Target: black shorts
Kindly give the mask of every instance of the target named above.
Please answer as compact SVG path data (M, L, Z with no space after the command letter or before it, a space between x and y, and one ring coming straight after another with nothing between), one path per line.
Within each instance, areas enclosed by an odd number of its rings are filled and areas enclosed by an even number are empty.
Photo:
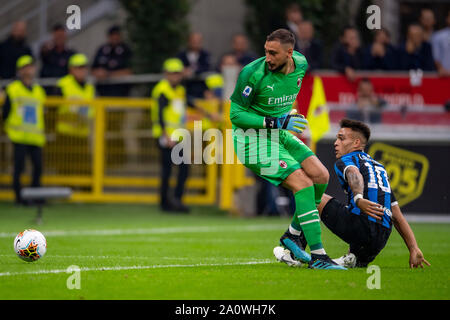
M321 215L321 219L326 226L335 234L350 245L350 252L356 255L357 261L357 267L366 267L368 263L372 262L379 253L385 246L389 237L391 232L391 228L387 228L380 224L369 221L366 215L358 215L350 212L344 204L332 197L324 208Z

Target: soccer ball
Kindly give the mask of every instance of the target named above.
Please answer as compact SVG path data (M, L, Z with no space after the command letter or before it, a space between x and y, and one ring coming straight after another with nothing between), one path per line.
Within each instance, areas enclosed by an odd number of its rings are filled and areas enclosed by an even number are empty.
M30 262L36 261L45 255L47 247L47 243L45 238L43 234L37 230L31 229L27 229L24 231L19 233L14 240L14 249L19 258L25 261Z

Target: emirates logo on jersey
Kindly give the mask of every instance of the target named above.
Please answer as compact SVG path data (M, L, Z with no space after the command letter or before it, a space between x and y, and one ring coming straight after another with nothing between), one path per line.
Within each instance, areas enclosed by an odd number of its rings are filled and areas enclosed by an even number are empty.
M303 80L299 77L297 81L297 86L300 87L302 81Z

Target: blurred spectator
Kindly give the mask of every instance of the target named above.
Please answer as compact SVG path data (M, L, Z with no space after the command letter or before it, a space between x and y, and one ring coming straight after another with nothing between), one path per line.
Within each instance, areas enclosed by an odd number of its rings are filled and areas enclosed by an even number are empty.
M236 58L233 54L225 54L221 59L219 67L219 71L222 75L224 79L224 86L222 94L222 98L226 100L230 98L234 90L234 87L239 73L242 67L238 62Z
M442 76L450 77L450 9L447 13L446 23L447 27L439 31L437 31L432 39L432 48L433 56L438 73Z
M12 29L9 37L4 41L0 45L0 77L4 79L9 79L15 77L16 73L16 62L18 58L24 55L28 55L32 56L32 52L31 49L26 42L26 30L27 26L25 21L17 21L12 25Z
M373 43L365 48L363 55L363 68L367 70L394 70L398 69L398 65L397 52L396 48L391 44L390 39L390 35L387 29L380 29L375 32Z
M423 8L420 13L419 22L423 29L424 35L424 40L430 42L431 42L432 37L434 32L434 27L436 24L435 16L433 11L432 10L428 8Z
M357 29L353 27L346 27L344 30L339 43L336 47L332 56L332 68L340 72L344 73L348 80L353 82L356 78L355 70L361 69L362 65L363 57L360 40L359 33Z
M426 71L431 71L435 70L434 65L431 46L424 38L424 34L423 29L420 25L416 24L411 24L408 28L407 37L405 43L399 47L399 61L400 69L403 70L420 69Z
M219 70L223 72L223 68L227 66L240 66L240 64L235 55L231 53L227 54L224 54L226 55L222 56L219 66Z
M187 49L179 53L177 57L182 61L185 68L183 72L185 77L190 78L190 81L186 83L187 95L193 98L202 98L205 90L205 84L203 80L194 78L202 73L210 70L210 55L208 51L203 48L203 37L201 33L193 32L189 36Z
M205 83L206 89L204 93L205 99L223 99L226 93L224 89L225 89L225 83L224 76L227 77L226 73L228 72L230 68L235 70L233 71L238 74L241 69L242 69L242 65L238 61L236 57L233 53L227 53L222 56L219 62L217 69L217 73L212 74L205 79ZM229 98L229 96L226 97Z
M248 39L245 35L241 34L237 34L233 36L232 43L232 53L236 58L239 64L243 67L251 62L256 59L256 56L250 52L249 53L248 44Z
M386 103L385 101L377 96L374 91L373 85L369 78L364 78L359 81L358 85L356 101L355 107L347 111L347 117L356 120L373 123L377 123L381 122L381 109Z
M185 67L184 73L187 77L191 77L210 70L210 53L203 48L203 37L201 33L197 32L192 32L189 36L187 49L183 51L178 54L178 58L182 61Z
M285 12L285 25L283 26L282 27L293 32L296 38L296 43L299 39L299 33L298 26L303 20L303 15L302 11L300 7L297 3L292 3L286 7Z
M314 38L314 27L311 21L304 20L298 25L298 29L299 39L296 43L296 50L303 54L306 58L308 63L308 69L312 70L321 68L322 64L322 47L321 42Z
M112 26L108 31L107 35L108 35L107 43L101 46L96 53L92 67L92 73L98 81L117 78L132 74L131 65L131 59L132 53L129 47L122 41L121 28L118 26ZM97 85L97 90L100 96L128 96L129 92L130 86L126 84L115 84L105 85Z
M70 57L76 52L66 46L67 35L63 25L61 24L55 24L52 29L52 40L46 43L41 47L40 54L42 65L40 73L40 77L44 78L49 77L62 77L68 73L68 61Z

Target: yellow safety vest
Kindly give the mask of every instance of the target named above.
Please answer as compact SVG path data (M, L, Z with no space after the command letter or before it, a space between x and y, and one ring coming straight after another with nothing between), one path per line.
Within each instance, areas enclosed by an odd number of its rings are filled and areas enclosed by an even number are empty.
M31 145L42 147L45 143L45 130L43 106L46 96L45 92L41 86L37 84L33 84L31 90L26 87L20 80L15 80L6 87L6 91L11 103L11 109L5 124L5 130L10 140L15 143Z
M178 85L174 88L170 85L169 80L163 79L155 86L152 92L153 105L151 113L152 117L152 131L153 137L158 138L162 135L162 129L159 120L159 107L158 100L162 93L164 94L168 100L168 104L164 109L162 114L165 125L166 132L170 137L176 128L183 128L186 121L185 117L186 109L186 94L185 89L182 85Z
M56 128L58 133L74 136L83 137L87 137L90 133L90 123L95 114L94 109L90 106L74 104L68 104L66 105L61 105L58 110L58 120ZM95 90L94 86L90 84L85 84L83 88L76 80L73 75L69 74L60 79L56 85L61 89L63 97L69 99L76 99L89 100L95 98Z

